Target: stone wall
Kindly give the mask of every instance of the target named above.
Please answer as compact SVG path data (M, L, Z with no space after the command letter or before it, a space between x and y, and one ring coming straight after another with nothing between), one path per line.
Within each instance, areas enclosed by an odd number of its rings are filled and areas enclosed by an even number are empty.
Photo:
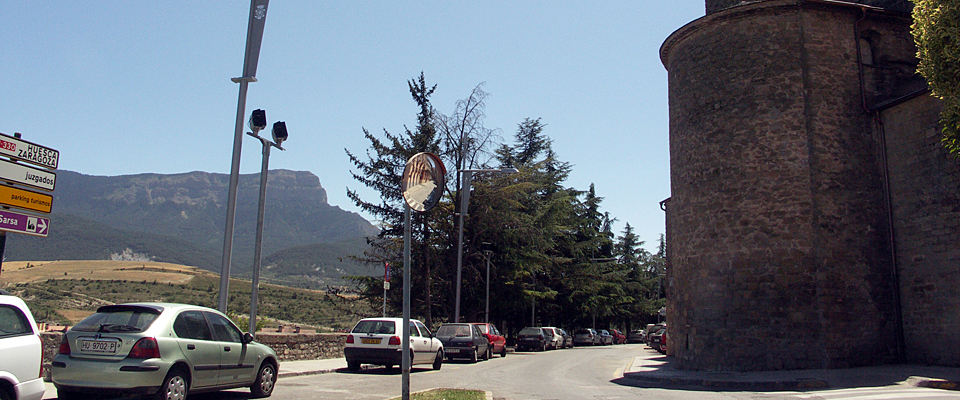
M303 334L285 333L273 333L257 332L256 341L271 347L277 354L280 361L308 360L338 358L343 357L343 349L345 342L346 334L339 333L327 334L307 333ZM59 332L42 332L41 337L44 349L43 360L45 378L49 380L50 363L58 351L63 333Z
M916 98L886 110L882 113L889 161L890 183L901 297L905 354L909 362L960 367L960 159L947 153L940 142L939 102L924 92Z

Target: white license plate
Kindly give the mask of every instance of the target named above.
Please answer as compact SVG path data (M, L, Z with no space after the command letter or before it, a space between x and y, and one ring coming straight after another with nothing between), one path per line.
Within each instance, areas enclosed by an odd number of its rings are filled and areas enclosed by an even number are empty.
M451 354L458 353L461 351L458 349L450 348L445 350L446 352Z
M80 351L86 353L115 354L119 348L120 342L116 340L80 340Z

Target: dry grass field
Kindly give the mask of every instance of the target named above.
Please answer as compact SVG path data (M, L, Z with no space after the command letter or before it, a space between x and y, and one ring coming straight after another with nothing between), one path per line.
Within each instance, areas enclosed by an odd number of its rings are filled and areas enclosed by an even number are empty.
M199 268L173 264L152 262L92 260L88 261L62 260L56 261L4 262L0 268L0 287L20 296L27 302L38 321L53 325L62 324L72 325L89 315L102 305L132 302L174 302L200 305L213 308L217 306L219 275ZM261 282L259 315L266 320L317 328L326 331L350 327L357 319L380 312L368 302L360 301L353 293L332 295L323 291L291 288ZM242 316L249 312L250 292L250 280L231 279L227 314Z
M5 262L0 270L0 285L15 283L25 283L58 279L115 280L140 281L145 280L163 283L184 284L189 282L197 275L216 275L198 268L157 262L118 261L98 260L82 261L72 260L62 261L27 261Z

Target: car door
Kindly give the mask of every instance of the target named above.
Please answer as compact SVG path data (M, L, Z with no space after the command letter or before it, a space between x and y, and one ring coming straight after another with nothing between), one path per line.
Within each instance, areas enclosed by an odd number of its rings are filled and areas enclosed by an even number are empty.
M191 388L197 388L215 386L218 381L221 349L218 343L214 341L209 325L201 311L184 311L177 316L173 325L174 332L179 338L177 342L190 365L192 371Z
M472 327L474 341L481 343L478 346L478 353L480 357L486 357L485 355L489 350L490 343L488 339L482 333L479 328L475 325L470 324L471 329Z
M220 314L206 311L206 315L220 350L220 370L218 382L218 386L253 383L258 360L257 355L249 353L249 347L242 342L242 335L239 329L231 322Z
M436 348L433 344L434 340L430 331L426 326L419 321L412 321L412 331L419 331L416 341L411 333L411 343L413 344L415 357L418 361L415 363L430 363L434 360L434 356L436 352Z

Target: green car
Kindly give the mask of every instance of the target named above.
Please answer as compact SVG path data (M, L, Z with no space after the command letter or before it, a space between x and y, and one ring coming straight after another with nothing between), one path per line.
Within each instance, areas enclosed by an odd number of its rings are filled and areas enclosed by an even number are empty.
M277 378L278 362L275 352L269 347L253 341L251 333L243 333L222 313L206 307L165 303L135 303L104 306L65 333L58 352L52 362L51 377L60 400L88 397L101 398L106 396L144 395L163 400L184 400L188 394L249 386L254 397L267 397L271 395Z

